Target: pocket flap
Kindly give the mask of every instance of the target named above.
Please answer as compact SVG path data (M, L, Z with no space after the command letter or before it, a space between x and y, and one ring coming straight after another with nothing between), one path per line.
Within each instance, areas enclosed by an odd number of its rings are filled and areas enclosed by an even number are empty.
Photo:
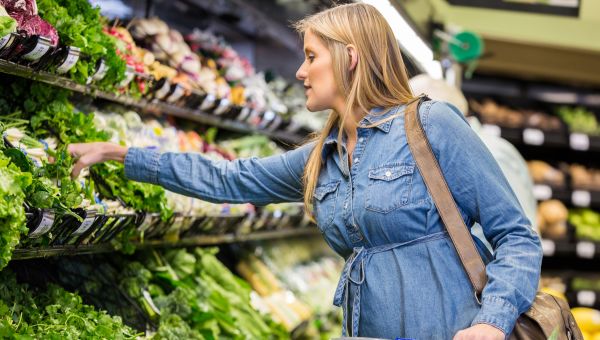
M404 175L411 174L414 172L414 165L386 165L388 166L383 166L373 169L369 170L368 178L374 179L388 181L394 180Z
M321 201L326 195L337 190L338 184L339 186L339 181L335 181L324 185L319 186L315 188L314 196L317 200Z

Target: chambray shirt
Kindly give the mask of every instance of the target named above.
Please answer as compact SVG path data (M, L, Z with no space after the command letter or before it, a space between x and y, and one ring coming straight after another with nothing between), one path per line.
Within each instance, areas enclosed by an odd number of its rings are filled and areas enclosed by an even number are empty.
M428 101L420 106L419 115L430 143L467 226L478 222L495 253L492 258L482 245L478 248L487 263L488 281L479 304L407 144L403 112L406 106L398 106L386 112L375 108L361 122L350 168L344 141L341 159L337 149L337 129L330 133L321 152L324 162L314 196L314 209L318 226L328 244L347 260L333 302L344 309L344 335L386 338L450 339L460 330L478 323L491 324L509 335L518 316L529 308L537 290L542 257L540 242L495 160L455 107L442 102ZM259 205L277 202L302 201L302 173L314 143L306 145L278 156L221 161L213 161L196 154L160 153L151 150L130 148L125 160L125 173L130 179L158 184L172 191L214 202L249 202ZM374 127L365 127L391 116L397 117Z

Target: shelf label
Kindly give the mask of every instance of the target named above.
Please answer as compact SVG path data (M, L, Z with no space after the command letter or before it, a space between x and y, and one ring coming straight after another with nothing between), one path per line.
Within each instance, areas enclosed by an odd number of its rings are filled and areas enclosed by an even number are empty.
M55 214L45 211L44 211L42 217L42 219L37 227L33 231L29 233L29 237L32 238L36 238L41 236L45 234L50 230L54 223Z
M0 38L0 49L4 48L8 43L11 38L11 34L9 33L10 34L3 36L5 37Z
M577 243L576 248L576 252L578 257L587 259L591 259L594 257L595 253L595 244L591 242L583 241Z
M572 192L572 197L571 197L573 205L577 206L578 207L589 207L591 203L591 195L589 191L580 190L576 190Z
M185 92L185 88L182 86L178 84L177 84L174 91L173 92L166 100L166 101L171 103L174 102L178 100L183 96Z
M155 98L157 98L161 100L167 95L170 89L170 83L167 81L165 81L161 88L156 91L155 94Z
M39 39L37 44L32 51L22 56L23 59L30 61L34 61L39 59L47 53L50 48L50 45L46 44L46 42L41 39Z
M216 99L216 97L214 94L210 93L205 97L205 98L203 102L200 107L200 110L204 111L212 107L213 106Z
M542 239L541 242L542 247L543 251L543 255L549 257L554 256L556 249L555 241L547 239Z
M235 118L239 121L244 121L250 114L251 110L248 106L244 106L241 111L237 118Z
M91 78L92 82L94 80L98 81L103 79L108 71L108 67L105 63L103 59L102 61L101 59L100 64L96 72Z
M79 236L86 232L93 224L95 220L95 215L85 218L81 224L78 229L73 232L72 235L77 236Z
M540 201L548 200L552 198L552 189L550 186L546 185L536 184L533 188L533 193L535 198Z
M143 297L146 301L150 307L156 314L160 315L160 311L154 303L152 298L150 294L147 289L142 289L142 293Z
M585 290L583 291L579 291L577 294L577 301L579 305L586 306L590 307L594 305L596 301L596 293L592 291L589 291Z
M525 144L534 145L542 145L544 142L544 134L542 130L528 128L523 130L523 140Z
M573 133L571 134L570 135L570 147L574 150L586 151L589 150L590 141L589 140L589 136L585 134L577 133Z
M67 72L73 67L74 67L77 62L79 58L79 53L68 53L67 57L63 63L57 68L57 73L62 74L63 74ZM72 50L75 47L71 47Z
M229 99L225 98L221 100L217 108L215 109L214 114L216 115L220 115L226 112L230 107L230 103Z
M501 129L499 126L495 125L487 124L483 124L482 126L482 130L487 134L492 135L497 137L501 137Z

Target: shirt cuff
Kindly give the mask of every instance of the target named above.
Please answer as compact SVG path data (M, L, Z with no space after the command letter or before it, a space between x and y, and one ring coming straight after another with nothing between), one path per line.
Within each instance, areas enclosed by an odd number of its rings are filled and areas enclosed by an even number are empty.
M140 182L145 182L154 184L158 184L159 165L160 153L154 150L141 148L130 147L125 157L124 166L125 164L125 175L128 179Z
M513 329L514 326L519 315L517 308L503 298L491 296L493 297L484 297L482 301L482 306L479 312L471 324L472 326L478 324L487 324L495 327L504 332L506 338L508 338Z

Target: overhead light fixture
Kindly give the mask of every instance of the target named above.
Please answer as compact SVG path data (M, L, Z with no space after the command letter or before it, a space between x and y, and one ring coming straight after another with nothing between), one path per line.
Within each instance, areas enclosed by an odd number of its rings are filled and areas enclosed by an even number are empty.
M434 59L433 51L430 48L390 2L389 0L362 0L362 2L374 6L384 17L387 21L404 52L410 55L421 67L426 72L432 77L436 79L443 79L441 63Z

